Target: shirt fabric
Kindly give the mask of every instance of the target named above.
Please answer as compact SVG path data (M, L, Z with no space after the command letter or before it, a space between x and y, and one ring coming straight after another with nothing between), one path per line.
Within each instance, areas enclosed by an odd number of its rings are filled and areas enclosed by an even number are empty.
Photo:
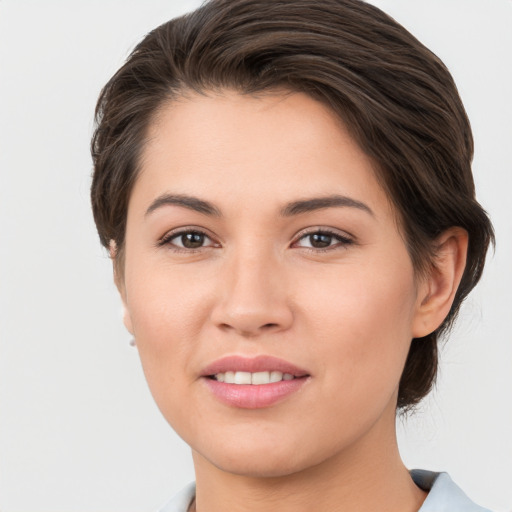
M472 502L456 484L452 480L448 474L443 472L438 473L422 470L411 470L411 477L418 487L428 492L427 498L418 512L490 512L489 510L479 506ZM190 483L169 502L163 507L158 510L158 512L187 512L188 509L195 495L195 483Z

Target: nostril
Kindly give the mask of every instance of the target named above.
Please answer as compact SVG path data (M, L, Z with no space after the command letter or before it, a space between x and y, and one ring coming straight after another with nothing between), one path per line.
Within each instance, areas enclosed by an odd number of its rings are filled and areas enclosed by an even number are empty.
M279 327L279 323L269 323L261 325L259 328L251 329L242 329L244 328L237 329L232 325L228 323L223 323L218 326L222 329L226 331L231 330L240 330L244 335L249 337L257 335L257 331L265 331L275 329Z

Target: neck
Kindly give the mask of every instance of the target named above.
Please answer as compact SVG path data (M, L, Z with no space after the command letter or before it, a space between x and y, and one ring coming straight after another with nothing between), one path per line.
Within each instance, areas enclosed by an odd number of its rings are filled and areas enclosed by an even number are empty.
M260 512L271 510L282 512L304 512L314 510L329 512L349 510L378 510L382 512L417 512L426 496L413 482L399 455L393 419L392 440L385 443L375 443L384 433L374 431L354 446L314 466L286 475L275 477L256 477L230 473L216 467L196 452L193 453L196 472L197 491L195 504L197 512L223 512L228 509L243 512Z

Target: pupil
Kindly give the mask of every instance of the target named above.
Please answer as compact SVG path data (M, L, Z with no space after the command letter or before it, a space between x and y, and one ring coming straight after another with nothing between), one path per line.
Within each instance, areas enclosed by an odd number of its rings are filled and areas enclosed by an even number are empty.
M182 242L184 247L194 249L192 248L197 248L202 246L204 242L204 235L196 232L186 233L186 234L182 235Z
M328 234L316 233L317 234L310 235L310 242L313 247L318 248L324 248L330 246L332 240L332 236Z

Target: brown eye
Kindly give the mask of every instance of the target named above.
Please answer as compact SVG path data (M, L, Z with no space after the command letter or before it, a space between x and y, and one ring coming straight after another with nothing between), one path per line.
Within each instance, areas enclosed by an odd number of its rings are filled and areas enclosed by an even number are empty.
M190 249L195 249L203 246L206 238L203 233L195 232L190 232L182 234L178 237L180 240L183 247Z
M208 235L200 231L192 230L185 230L176 233L172 233L164 237L159 243L160 246L168 245L178 250L195 250L207 247L217 246Z
M321 249L332 249L345 247L354 243L352 239L337 233L332 233L328 231L315 231L303 235L294 245L294 246L302 248L323 250Z
M309 236L309 240L311 247L318 248L323 248L328 247L331 245L333 237L332 235L323 233L315 233L310 235Z

